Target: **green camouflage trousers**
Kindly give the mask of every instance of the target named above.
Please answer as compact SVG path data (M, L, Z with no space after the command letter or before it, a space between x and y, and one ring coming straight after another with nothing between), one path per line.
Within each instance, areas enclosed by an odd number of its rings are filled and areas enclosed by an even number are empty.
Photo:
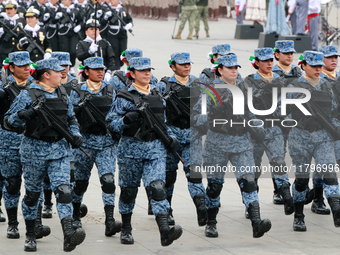
M198 7L194 6L182 7L181 20L181 22L179 26L179 31L183 31L185 24L188 19L189 22L189 31L193 31L194 27L195 20L197 9L197 8Z
M209 17L208 10L208 6L197 6L197 10L195 22L195 29L197 33L200 29L200 20L202 17L203 24L204 22L204 27L205 31L209 31L208 20L208 15Z

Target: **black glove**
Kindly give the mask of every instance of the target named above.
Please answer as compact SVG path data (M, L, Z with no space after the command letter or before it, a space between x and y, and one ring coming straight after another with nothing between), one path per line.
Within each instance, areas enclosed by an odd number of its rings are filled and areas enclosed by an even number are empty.
M33 119L36 115L35 111L32 109L28 110L20 111L18 112L18 116L21 120L25 120L28 121Z
M253 137L254 140L258 143L262 143L264 140L266 135L266 131L263 129L259 128L257 131L256 137Z
M124 124L130 124L139 120L141 116L141 114L139 112L135 111L131 111L126 113L123 120Z
M217 115L223 112L223 110L224 110L222 105L217 105L212 106L208 115L208 119L211 120L215 118L217 117L215 116L219 116Z
M169 150L170 152L174 152L178 150L180 148L180 144L178 140L176 138L172 138L171 145L170 143Z
M80 136L74 136L73 142L72 144L72 148L79 148L83 143L83 138Z

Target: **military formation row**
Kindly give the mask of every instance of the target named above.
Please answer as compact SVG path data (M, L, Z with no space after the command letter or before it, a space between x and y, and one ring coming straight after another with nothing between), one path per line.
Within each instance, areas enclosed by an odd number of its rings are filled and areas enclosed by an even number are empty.
M162 246L168 246L182 235L182 228L175 224L171 206L179 161L183 163L189 191L196 208L198 226L205 226L205 236L218 238L217 217L224 180L224 172L207 172L208 183L206 189L203 185L201 167L225 166L230 162L236 169L235 176L241 192L247 216L251 221L254 239L260 237L271 229L271 220L261 219L258 192L258 179L261 174L261 163L265 151L272 168L284 169L287 143L296 171L291 195L290 183L286 171L276 171L272 173L274 188L274 203L283 203L286 216L294 213L293 230L306 231L303 211L305 203L313 200L312 211L321 214L330 214L324 203L323 192L330 205L335 226L340 227L340 198L338 180L334 169L336 162L340 163L340 136L338 75L335 71L339 55L336 46L323 46L319 52L306 51L300 59L299 67L292 64L294 49L294 41L277 41L275 49L263 48L254 50L253 65L257 72L243 79L239 76L237 57L227 44L216 45L209 56L213 66L202 71L199 78L192 75L190 54L186 52L173 53L168 63L174 75L157 80L152 74L151 60L143 56L143 52L135 48L126 49L121 55L121 59L127 66L127 72L116 71L108 82L104 80L106 68L102 57L91 57L84 60L81 75L85 82L79 83L67 73L71 65L69 52L53 52L50 58L32 63L28 52L9 53L6 69L6 80L1 84L2 124L0 137L1 173L4 178L4 198L8 221L7 237L19 238L17 215L22 175L25 181L26 193L22 201L22 208L26 226L25 251L36 251L36 239L49 235L50 229L42 224L41 213L43 202L43 188L45 184L55 193L57 203L56 207L62 224L64 236L64 251L70 251L84 241L86 235L81 223L81 203L88 186L92 168L96 164L101 185L105 214L105 236L111 236L120 232L121 244L133 244L131 220L138 189L142 179L149 199L149 213L154 215L159 228ZM272 88L305 89L312 97L304 105L313 115L304 115L299 109L292 107L287 109L287 114L281 115L281 96L278 97L278 109L268 115L258 115L255 109L264 110L271 108ZM242 97L247 98L248 89L252 87L254 110L244 104L245 115L234 115L233 94L234 90L242 90ZM118 164L120 193L118 204L122 222L115 220L113 216L115 201L115 173L116 159ZM314 157L315 164L327 167L313 176L313 190L308 189L310 170L307 166ZM269 125L266 119L295 120L297 124L290 128L285 128L280 125ZM216 125L215 119L229 119L232 123L252 120L253 126ZM301 91L286 93L286 99L301 99ZM206 96L216 92L220 103L213 97ZM202 111L205 98L207 115ZM274 67L274 57L279 61ZM206 136L203 147L202 136Z
M10 0L5 3L0 5L2 8L0 23L0 59L1 65L10 52L21 50L29 51L31 60L35 62L44 58L49 58L51 52L58 51L69 52L71 57L71 68L70 72L74 74L73 66L75 65L76 57L81 61L92 56L99 56L105 59L105 63L108 68L108 74L115 70L120 69L122 63L119 58L121 52L125 50L127 46L127 31L132 32L133 21L127 10L119 4L119 0L106 1L99 1L96 5L91 1L77 1L73 4L71 0L64 0L60 3L56 0L52 0L46 4L46 0L35 0L29 3L24 1L18 3L16 0Z

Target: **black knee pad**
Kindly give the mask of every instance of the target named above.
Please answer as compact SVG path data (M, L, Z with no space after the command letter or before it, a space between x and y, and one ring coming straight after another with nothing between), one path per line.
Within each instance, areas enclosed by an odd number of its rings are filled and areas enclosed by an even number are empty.
M165 187L167 188L171 187L175 184L177 176L177 171L167 171L166 174L166 182Z
M86 191L89 184L88 180L76 180L75 183L74 189L74 193L79 196L83 195Z
M71 203L73 199L72 197L71 190L70 186L66 184L61 184L63 185L59 185L54 192L56 195L57 199L56 199L58 203L66 204Z
M257 191L257 185L255 181L254 176L253 174L246 174L242 176L241 177L238 182L239 185L242 192L250 193L256 191Z
M206 190L206 193L209 198L215 199L220 195L223 185L224 184L208 183L208 186Z
M50 180L48 174L46 174L44 178L44 183L49 184L50 184Z
M15 177L11 177L6 179L7 183L6 185L6 189L9 194L14 195L18 194L20 190L22 181L21 176L17 176Z
M132 203L135 199L137 195L138 191L138 187L121 187L121 189L120 200L121 200L125 203Z
M323 179L325 184L328 185L338 185L338 181L336 172L334 171L330 172L326 172L324 175L324 178Z
M161 201L165 199L166 199L167 195L166 194L165 187L165 183L161 180L156 180L151 182L148 188L148 193L149 191L150 198L156 201Z
M196 165L192 165L192 166L187 167L184 169L185 173L189 174L189 176L187 178L188 182L195 183L202 183L202 175L200 171L200 167L198 165L199 171L196 171Z
M302 192L306 190L309 182L309 175L305 176L302 176L298 178L296 178L294 182L295 184L295 188L298 192Z
M74 183L75 182L74 171L72 168L70 171L70 183Z
M105 174L100 178L100 179L102 191L107 194L113 194L115 192L116 186L115 188L114 178L113 174L109 173Z
M26 193L24 199L25 204L28 206L33 206L37 205L39 197L40 197L40 192L32 192L26 189Z

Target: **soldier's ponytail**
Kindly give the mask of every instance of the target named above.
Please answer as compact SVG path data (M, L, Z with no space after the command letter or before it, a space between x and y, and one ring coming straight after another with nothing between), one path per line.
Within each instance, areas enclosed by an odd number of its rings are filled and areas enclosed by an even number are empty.
M35 70L33 74L30 75L34 78L34 79L39 81L41 80L44 73L46 72L50 74L50 69L44 69L40 70Z

